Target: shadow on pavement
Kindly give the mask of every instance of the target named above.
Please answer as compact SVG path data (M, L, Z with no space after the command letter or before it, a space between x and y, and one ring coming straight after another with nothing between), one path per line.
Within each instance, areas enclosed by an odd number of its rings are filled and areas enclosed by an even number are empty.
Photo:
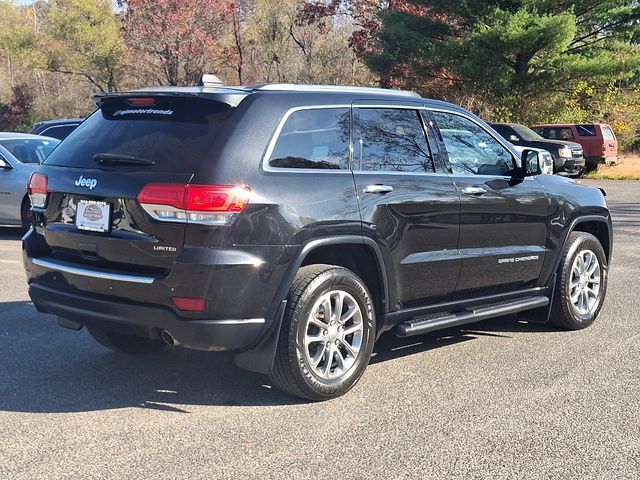
M8 302L0 304L3 313L0 322L0 411L48 413L53 412L78 412L133 407L188 413L191 405L228 406L267 406L297 404L301 401L281 393L270 385L266 377L239 369L235 364L233 354L204 352L168 348L158 353L142 356L128 356L106 350L91 339L86 331L74 332L57 327L54 317L38 314L30 302ZM480 323L471 327L449 329L426 335L401 339L387 333L377 342L371 363L377 363L456 344L485 335L508 337L505 332L553 331L545 326L518 323L512 316Z
M0 227L0 240L21 240L22 236L24 235L25 231L24 229L17 227Z

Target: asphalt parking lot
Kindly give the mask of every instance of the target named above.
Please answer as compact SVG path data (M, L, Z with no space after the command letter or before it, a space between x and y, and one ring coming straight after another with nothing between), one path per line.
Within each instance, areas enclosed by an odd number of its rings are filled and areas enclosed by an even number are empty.
M272 389L265 378L237 369L231 355L172 349L145 357L124 357L102 348L85 333L58 328L53 318L37 313L29 301L21 262L20 235L13 229L0 229L0 479L107 478L148 479L171 478L528 478L639 478L640 472L640 322L638 290L640 279L640 182L597 182L606 189L614 220L614 255L606 304L595 325L584 331L568 332L506 318L408 339L383 336L363 380L346 397L320 404L301 403Z

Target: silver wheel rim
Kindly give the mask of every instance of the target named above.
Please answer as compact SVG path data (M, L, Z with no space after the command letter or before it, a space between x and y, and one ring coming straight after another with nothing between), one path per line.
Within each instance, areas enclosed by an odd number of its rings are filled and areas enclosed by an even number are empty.
M594 252L590 250L582 250L577 253L572 266L569 290L571 304L573 308L578 314L583 315L589 314L596 308L600 292L601 270L599 262Z
M361 308L353 296L343 290L331 290L320 297L314 305L304 327L304 338L303 342L305 359L310 368L316 376L326 380L335 380L345 375L355 364L361 349L363 336L363 320Z

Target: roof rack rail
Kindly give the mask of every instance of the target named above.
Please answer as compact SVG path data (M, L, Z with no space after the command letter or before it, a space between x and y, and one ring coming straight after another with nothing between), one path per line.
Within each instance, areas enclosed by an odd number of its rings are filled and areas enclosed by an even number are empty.
M400 95L421 98L419 94L409 91L368 87L346 86L324 85L292 84L285 83L271 83L267 84L260 84L252 86L253 90L264 91L283 91L312 92L357 93L380 95Z

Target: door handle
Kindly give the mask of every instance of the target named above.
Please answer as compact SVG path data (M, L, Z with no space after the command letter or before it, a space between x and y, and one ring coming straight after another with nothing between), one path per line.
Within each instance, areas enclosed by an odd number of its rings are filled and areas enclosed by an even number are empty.
M376 184L372 185L370 185L366 186L363 190L364 193L377 193L381 194L388 193L393 191L393 187L388 185Z
M462 193L469 195L481 195L485 193L487 193L487 191L485 188L477 186L467 186L462 189Z

